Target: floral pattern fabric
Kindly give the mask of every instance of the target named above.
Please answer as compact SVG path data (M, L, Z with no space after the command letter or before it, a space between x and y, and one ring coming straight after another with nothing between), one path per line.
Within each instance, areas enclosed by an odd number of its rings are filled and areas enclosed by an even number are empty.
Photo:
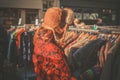
M71 77L70 71L66 60L65 55L64 55L62 50L52 42L47 42L41 39L35 41L37 42L34 45L34 53L33 57L34 69L37 75L37 80L75 80L75 79Z

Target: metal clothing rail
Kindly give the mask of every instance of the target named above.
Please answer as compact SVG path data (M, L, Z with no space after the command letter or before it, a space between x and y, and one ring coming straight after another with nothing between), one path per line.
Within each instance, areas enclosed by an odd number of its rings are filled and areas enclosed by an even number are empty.
M25 28L25 26L12 26L10 27L19 28Z
M120 26L99 26L97 27L104 28L119 28Z
M108 30L105 32L101 30L97 30L87 29L75 28L69 28L69 30L76 31L80 32L79 31L83 32L87 32L98 33L107 33L108 32L108 34L120 34L120 30L111 30L107 29L109 30L105 29L106 30Z
M115 34L120 34L120 31L118 32L113 31L110 33Z
M99 33L99 30L96 30L86 29L74 28L69 28L69 30L75 31L79 31L88 32Z
M118 27L96 27L99 29L105 29L109 30L120 31L120 28Z

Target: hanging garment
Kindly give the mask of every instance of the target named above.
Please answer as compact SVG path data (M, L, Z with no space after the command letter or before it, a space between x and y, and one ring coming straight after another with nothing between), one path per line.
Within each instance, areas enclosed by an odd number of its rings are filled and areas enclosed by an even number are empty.
M2 66L2 63L7 56L8 43L7 32L4 27L0 26L0 66Z
M104 65L100 80L120 80L120 61L119 63L120 59L120 42L115 45L113 47L111 51L108 55Z
M67 47L65 46L67 46L76 39L78 38L78 34L74 32L70 31L71 32L67 31L65 34L65 39L64 37L62 47L63 49Z
M87 70L81 74L77 71L72 74L77 77L77 80L99 80L100 76L100 74L102 70L100 67L95 65L95 66L92 67Z
M105 40L99 39L91 41L90 42L81 48L76 51L73 55L73 58L75 62L76 62L80 69L80 73L85 71L91 67L97 64L98 58L97 54L103 44L105 44Z
M0 25L0 80L1 80L5 79L3 77L3 66L4 60L5 60L7 56L8 42L7 36L7 32L4 27Z
M16 31L11 32L13 33L9 33L9 43L7 57L8 61L14 64L17 64L17 53L16 40L15 36L16 32Z
M70 54L70 50L72 46L73 47L76 45L80 45L80 42L84 40L82 39L85 39L87 35L88 34L81 33L78 38L65 47L64 51L67 58L69 58ZM84 37L81 36L85 35L84 36ZM79 41L79 39L80 39L80 40Z
M95 35L90 34L86 33L81 33L77 38L77 39L72 42L68 45L67 46L64 50L65 52L65 54L67 58L69 60L70 55L71 57L71 51L70 53L72 47L73 48L79 48L87 44L89 41L97 39L97 36ZM68 62L69 62L70 61L68 61Z

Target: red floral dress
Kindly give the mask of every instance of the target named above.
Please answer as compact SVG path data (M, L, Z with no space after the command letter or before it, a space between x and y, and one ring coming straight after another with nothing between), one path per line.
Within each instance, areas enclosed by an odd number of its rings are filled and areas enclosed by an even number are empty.
M33 57L34 69L37 75L37 80L75 80L72 76L71 78L71 74L67 63L66 60L65 56L62 50L56 45L51 41L49 42L47 42L41 39L40 39L36 40L36 41L34 45L34 53Z

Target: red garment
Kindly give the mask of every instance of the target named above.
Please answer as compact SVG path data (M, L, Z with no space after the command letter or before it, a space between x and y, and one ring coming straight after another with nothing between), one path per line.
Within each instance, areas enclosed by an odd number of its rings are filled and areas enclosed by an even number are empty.
M16 40L17 38L16 43L17 48L19 48L20 44L20 37L23 32L25 32L25 29L21 28L22 29L18 29L16 35Z
M66 61L65 56L59 47L55 45L52 41L48 42L45 41L39 38L39 40L38 38L34 44L34 53L33 57L34 69L37 75L37 80L75 80L75 79L71 77L70 71L68 65Z

